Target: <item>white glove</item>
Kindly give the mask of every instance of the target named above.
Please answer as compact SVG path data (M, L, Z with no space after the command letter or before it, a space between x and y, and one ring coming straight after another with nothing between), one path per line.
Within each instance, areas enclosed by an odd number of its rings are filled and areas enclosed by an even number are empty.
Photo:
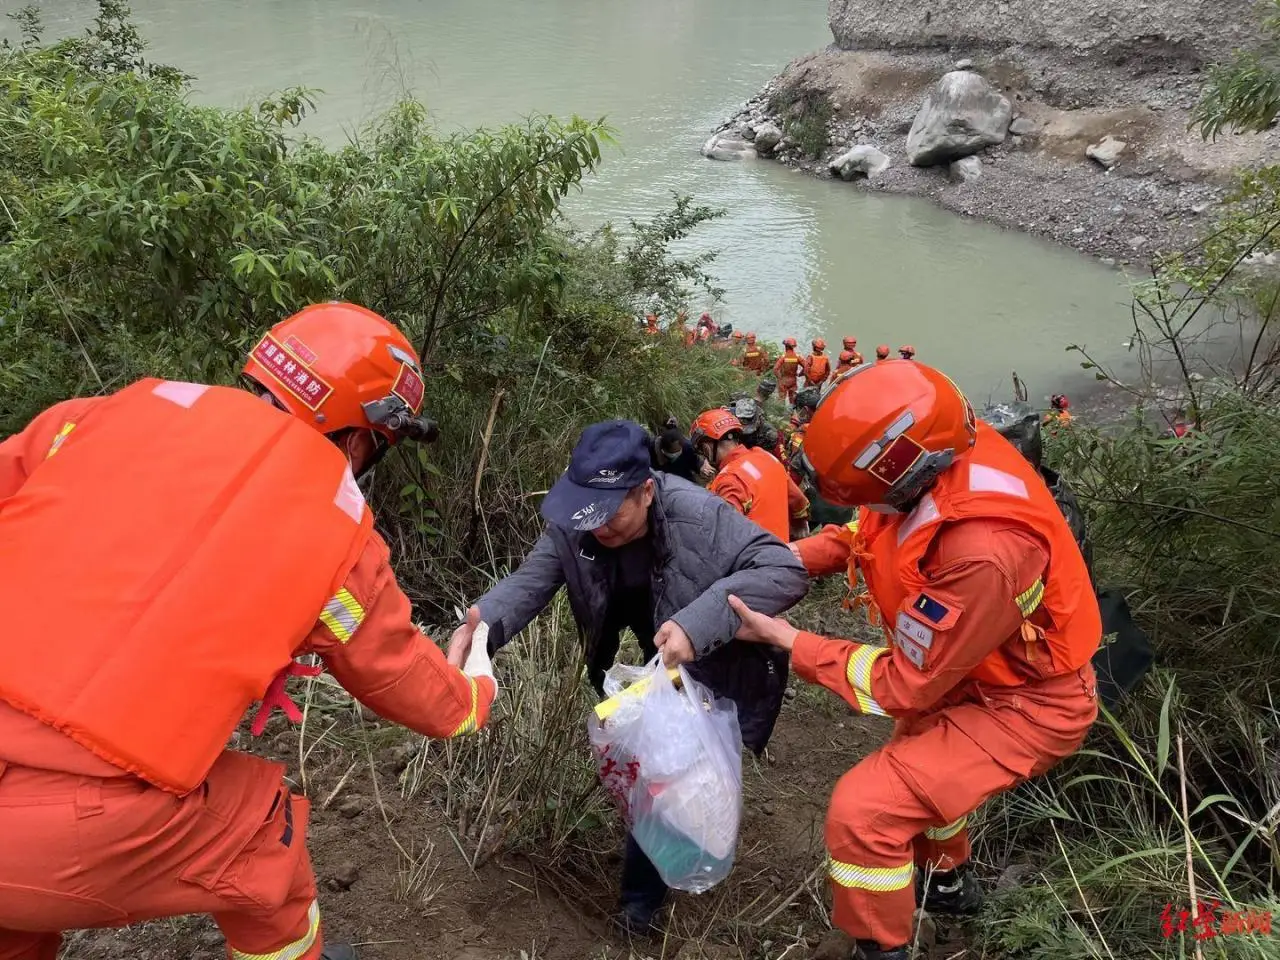
M463 672L470 677L487 677L493 682L495 690L495 699L498 686L493 671L491 659L488 653L488 638L489 626L483 622L475 629L469 651L463 667Z

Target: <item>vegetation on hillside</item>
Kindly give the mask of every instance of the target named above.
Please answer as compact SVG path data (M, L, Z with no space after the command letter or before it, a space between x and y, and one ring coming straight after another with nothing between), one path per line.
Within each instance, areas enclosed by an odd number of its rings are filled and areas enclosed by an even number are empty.
M444 427L438 445L401 450L379 467L370 495L423 617L442 621L518 558L538 527L537 498L563 466L580 425L607 416L682 420L743 384L721 356L640 334L634 315L651 304L669 315L692 298L716 295L708 257L675 258L669 246L717 213L682 197L650 221L581 236L560 220L559 202L597 166L610 133L603 121L538 119L497 130L441 135L419 102L402 102L340 147L327 147L297 132L317 100L308 90L286 91L243 111L189 104L184 74L148 62L122 3L99 0L100 17L85 36L47 45L32 9L17 15L24 37L0 53L0 437L22 427L38 409L70 395L110 391L143 374L232 383L244 351L268 324L309 302L338 297L369 305L403 326L421 348L428 371L428 406ZM1025 863L1030 873L998 894L973 932L985 956L1067 958L1187 955L1196 941L1192 900L1221 902L1219 912L1280 910L1274 883L1280 864L1280 720L1272 693L1280 633L1280 360L1275 315L1280 287L1266 270L1280 221L1280 167L1250 172L1200 248L1163 259L1136 297L1134 341L1147 366L1178 371L1176 396L1135 385L1133 420L1101 430L1078 425L1055 436L1049 451L1089 509L1100 582L1121 587L1157 647L1160 667L1075 759L980 814L978 863L988 877ZM419 752L401 778L405 792L433 800L459 828L456 842L473 863L501 849L522 851L569 874L609 883L616 828L597 790L580 733L588 696L578 674L579 646L562 608L533 627L539 634L501 662L505 692L492 729L480 737ZM1213 71L1200 118L1205 134L1272 121L1280 79L1257 57ZM820 915L818 874L761 902L758 922L701 930L755 957L795 926L792 908ZM1239 934L1202 941L1206 956L1280 957L1280 936ZM814 153L827 121L797 97L787 133ZM1184 407L1193 433L1170 440L1151 414ZM311 709L337 713L342 694L316 681ZM1238 344L1238 363L1214 367L1208 338ZM424 867L404 850L406 890L420 886ZM320 744L303 732L302 766Z

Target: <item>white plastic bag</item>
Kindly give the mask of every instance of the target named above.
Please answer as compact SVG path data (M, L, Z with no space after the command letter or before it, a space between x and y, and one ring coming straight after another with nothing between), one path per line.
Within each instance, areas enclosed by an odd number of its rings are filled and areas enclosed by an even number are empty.
M705 892L728 875L733 865L742 805L741 738L734 702L717 698L680 668L678 687L657 658L644 668L614 666L605 678L605 692L615 696L630 682L646 681L642 691L620 697L614 710L603 719L593 713L588 721L589 735L602 782L615 801L631 833L669 887L696 893Z

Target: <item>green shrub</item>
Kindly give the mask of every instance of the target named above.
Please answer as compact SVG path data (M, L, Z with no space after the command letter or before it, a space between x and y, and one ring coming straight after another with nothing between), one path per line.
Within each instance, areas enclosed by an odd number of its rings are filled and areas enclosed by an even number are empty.
M796 84L781 88L770 97L769 107L771 114L782 118L784 131L802 150L809 159L818 159L830 144L828 128L834 114L829 96L823 91Z

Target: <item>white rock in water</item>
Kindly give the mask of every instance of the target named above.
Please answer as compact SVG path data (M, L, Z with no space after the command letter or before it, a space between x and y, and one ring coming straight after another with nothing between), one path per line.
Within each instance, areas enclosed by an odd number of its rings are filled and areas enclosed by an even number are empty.
M859 176L876 177L891 165L890 158L876 147L864 144L855 146L829 162L829 168L833 174L847 181L855 179Z
M1098 163L1108 170L1114 167L1118 163L1120 156L1126 149L1127 143L1118 139L1111 135L1107 135L1099 143L1088 146L1086 150L1086 156Z
M949 167L949 175L951 180L958 183L963 183L975 180L982 176L982 162L977 156L968 156L952 162Z
M977 73L954 71L944 75L927 97L915 119L907 138L907 159L914 166L928 166L947 162L976 153L987 146L1004 143L1010 123L1013 109L1009 101Z
M715 135L708 139L701 148L702 155L710 159L726 161L753 159L757 156L756 150L748 143L735 137L719 135Z
M758 126L755 131L754 141L756 149L763 153L767 153L773 151L783 139L783 130L771 123L765 123Z

